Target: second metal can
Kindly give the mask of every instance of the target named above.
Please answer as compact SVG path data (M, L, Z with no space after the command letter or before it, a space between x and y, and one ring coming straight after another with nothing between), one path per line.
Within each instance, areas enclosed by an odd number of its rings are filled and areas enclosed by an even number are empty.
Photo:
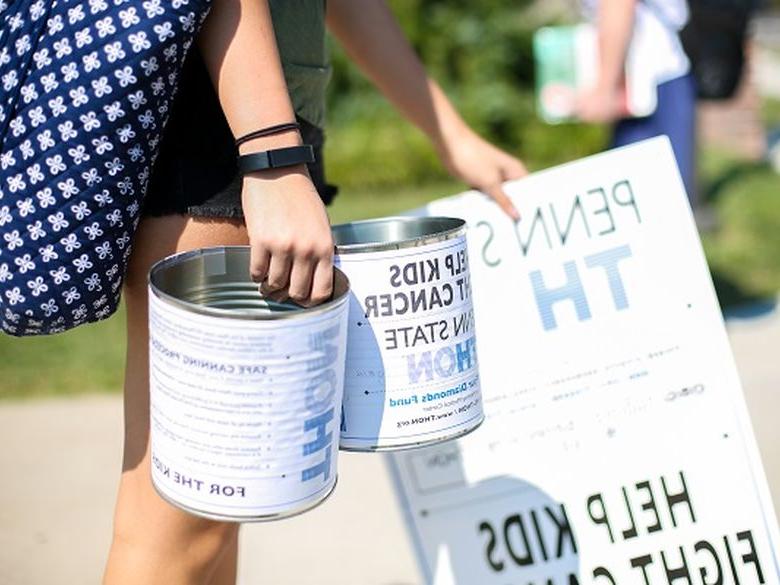
M359 451L394 450L424 446L459 437L473 431L484 419L477 362L476 342L466 239L466 224L462 219L441 217L399 217L356 222L333 226L337 252L336 264L349 278L351 287L346 369L340 443L341 449Z

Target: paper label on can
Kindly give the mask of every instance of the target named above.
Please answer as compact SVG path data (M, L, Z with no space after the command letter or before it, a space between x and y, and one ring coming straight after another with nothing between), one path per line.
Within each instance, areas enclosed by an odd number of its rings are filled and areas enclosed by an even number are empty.
M341 441L342 447L360 449L401 447L455 436L479 424L483 417L478 370L470 280L465 235L456 238L423 246L386 251L338 255L335 262L350 278L351 290L347 358Z
M240 519L289 514L307 508L326 496L335 485L339 422L342 397L347 305L304 318L273 320L239 320L196 314L175 306L150 293L150 363L152 475L156 488L173 502L208 515Z

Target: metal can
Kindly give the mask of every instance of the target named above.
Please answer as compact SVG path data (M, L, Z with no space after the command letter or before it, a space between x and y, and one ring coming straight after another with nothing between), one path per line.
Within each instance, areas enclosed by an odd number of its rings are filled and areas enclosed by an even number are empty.
M152 481L159 494L169 502L193 514L214 519L239 522L272 520L300 513L321 503L335 487L339 424L345 363L349 284L344 274L336 270L333 300L308 310L291 303L275 303L263 298L249 276L249 247L213 247L174 255L153 265L149 277L150 392Z
M466 240L466 224L462 219L441 217L399 217L355 222L332 227L337 250L336 265L349 277L351 289L345 388L340 443L341 449L359 451L394 450L423 446L459 437L473 431L484 419L477 360L473 307Z

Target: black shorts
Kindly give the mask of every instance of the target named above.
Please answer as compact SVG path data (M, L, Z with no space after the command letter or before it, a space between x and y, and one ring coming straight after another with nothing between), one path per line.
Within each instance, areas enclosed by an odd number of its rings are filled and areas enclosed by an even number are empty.
M205 217L243 218L240 195L241 189L241 177L237 169L237 152L232 134L220 106L210 79L198 51L192 50L183 69L177 94L152 173L144 202L143 216L160 216L182 214ZM298 117L304 143L314 146L316 162L307 166L312 180L324 202L329 204L338 190L325 182L322 156L324 137L323 130Z

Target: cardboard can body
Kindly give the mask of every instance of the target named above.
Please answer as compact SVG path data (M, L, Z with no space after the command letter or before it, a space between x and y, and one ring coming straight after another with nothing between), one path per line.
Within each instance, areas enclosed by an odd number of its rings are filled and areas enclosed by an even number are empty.
M311 310L264 300L249 276L249 249L245 247L208 248L173 256L155 265L150 272L149 294L151 450L153 485L165 500L196 515L227 521L270 521L302 512L325 500L335 486L346 343L348 284L343 274L336 272L334 300Z
M340 445L342 449L359 451L392 450L423 446L459 437L475 429L484 419L477 361L476 342L467 250L465 221L452 218L410 217L363 221L333 227L337 249L336 264L349 278L351 289L346 375Z

